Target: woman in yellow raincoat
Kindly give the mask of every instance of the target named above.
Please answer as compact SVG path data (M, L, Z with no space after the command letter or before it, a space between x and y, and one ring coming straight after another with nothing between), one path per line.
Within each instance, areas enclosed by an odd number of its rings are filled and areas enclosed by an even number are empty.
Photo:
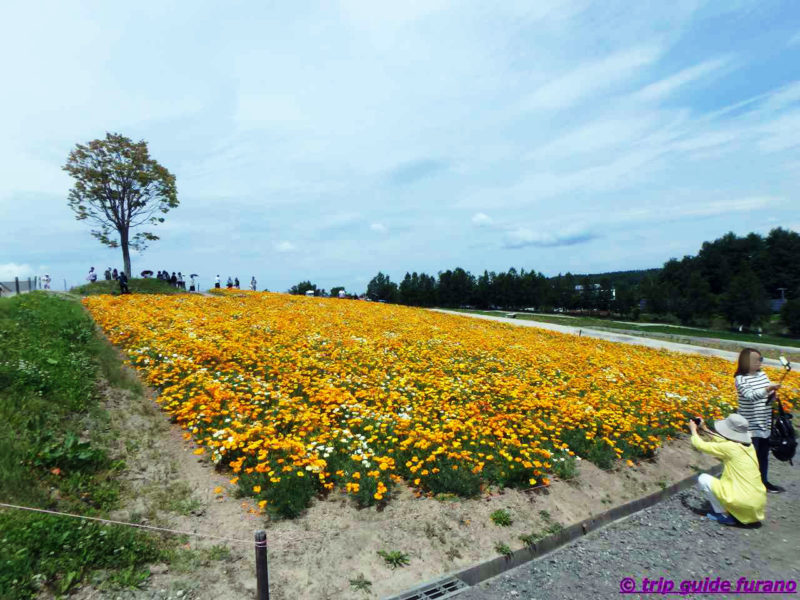
M711 519L727 525L756 523L763 520L766 501L766 489L762 482L757 457L752 443L747 420L739 414L733 413L723 420L715 421L714 428L721 437L713 437L707 441L698 436L698 427L693 420L688 423L692 434L692 444L696 449L721 459L725 468L719 479L707 474L701 474L698 479L698 486L705 494L711 503L712 511L707 516ZM705 433L712 433L701 420L700 425Z

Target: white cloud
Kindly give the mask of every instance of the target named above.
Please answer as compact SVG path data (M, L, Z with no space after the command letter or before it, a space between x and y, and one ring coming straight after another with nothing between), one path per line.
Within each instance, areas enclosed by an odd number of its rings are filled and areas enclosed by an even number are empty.
M274 244L274 248L276 252L283 253L293 252L296 248L294 244L288 241L282 241Z
M370 225L370 229L375 232L380 233L387 233L388 230L386 226L381 223L373 223Z
M795 104L800 103L800 81L795 81L782 87L768 95L762 105L761 110L767 113L780 110Z
M0 280L5 282L14 281L14 277L26 277L35 275L33 268L27 264L5 263L0 265Z
M526 98L523 104L524 108L529 110L544 109L564 109L569 108L591 95L614 86L632 77L637 70L656 61L661 53L657 47L645 46L626 50L613 54L602 59L581 65L565 75L542 85Z
M472 223L480 227L484 227L493 224L493 219L484 213L478 212L473 215L471 219Z
M800 30L799 32L790 38L787 44L787 46L791 46L800 45Z
M703 78L721 69L730 63L728 58L721 58L706 61L695 66L684 69L673 75L649 85L637 92L634 96L637 99L649 101L662 99L668 96L679 88Z

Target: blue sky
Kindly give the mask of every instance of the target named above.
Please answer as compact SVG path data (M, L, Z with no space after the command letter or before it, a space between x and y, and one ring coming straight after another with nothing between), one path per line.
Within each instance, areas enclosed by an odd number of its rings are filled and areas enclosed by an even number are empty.
M133 267L197 272L207 285L214 274L258 277L259 287L280 291L303 279L360 292L379 269L399 280L406 271L535 269L548 274L658 267L667 259L695 253L702 242L727 233L767 232L777 225L800 230L800 3L763 0L636 2L565 0L478 2L426 0L388 3L367 1L258 3L250 2L25 2L7 6L0 28L5 93L1 96L0 278L48 272L60 286L82 282L88 267L121 266L121 252L103 248L73 216L65 202L72 180L60 169L73 145L116 132L149 142L151 154L177 176L180 205L156 231L163 239L133 258Z

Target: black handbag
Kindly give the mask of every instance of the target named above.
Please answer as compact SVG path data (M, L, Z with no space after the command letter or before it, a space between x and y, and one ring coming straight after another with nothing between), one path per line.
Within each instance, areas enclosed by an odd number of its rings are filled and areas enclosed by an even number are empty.
M795 455L797 447L797 442L796 433L792 423L792 415L784 410L780 401L775 393L773 400L775 405L777 405L777 414L773 411L772 425L769 440L769 445L775 458L781 461L787 461L793 466L792 460Z

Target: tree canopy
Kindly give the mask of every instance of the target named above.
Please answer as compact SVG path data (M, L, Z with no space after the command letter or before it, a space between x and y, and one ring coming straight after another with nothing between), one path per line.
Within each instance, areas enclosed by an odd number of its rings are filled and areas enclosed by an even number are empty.
M165 221L164 215L179 205L175 176L149 156L147 144L144 140L136 142L117 133L107 133L105 139L97 139L84 144L78 144L71 152L63 168L76 180L69 193L68 204L75 213L78 220L88 220L93 224L92 235L102 243L113 248L121 247L125 273L131 277L130 248L142 252L149 242L160 239L151 230L140 231L131 236L131 230L141 226L154 226Z
M515 309L532 308L538 310L594 311L636 317L642 306L647 313L688 324L707 324L717 315L725 317L731 325L749 327L759 324L770 312L769 299L781 299L783 293L792 305L784 311L784 323L795 323L800 292L800 233L777 227L765 237L754 233L742 237L729 233L714 241L703 243L697 255L670 259L659 269L593 274L560 274L551 278L533 270L511 268L505 272L485 271L477 277L461 267L441 271L436 275L415 272L406 274L398 286L382 271L369 282L367 293L368 297L417 306L463 307Z

